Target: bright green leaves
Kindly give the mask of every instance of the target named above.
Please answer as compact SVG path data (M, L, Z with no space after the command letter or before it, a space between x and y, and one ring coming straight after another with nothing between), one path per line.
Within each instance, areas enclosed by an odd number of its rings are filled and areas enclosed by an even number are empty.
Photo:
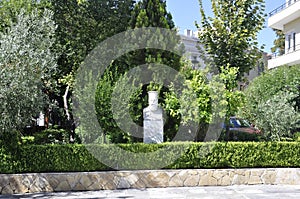
M234 0L228 1L216 0L212 0L212 5L213 17L207 17L201 0L200 1L201 24L197 25L200 30L199 38L204 47L206 53L210 56L210 60L207 64L217 68L220 73L222 66L239 67L239 72L237 78L240 80L244 73L249 71L256 63L260 56L256 40L257 33L262 29L265 15L263 14L264 10L264 1L260 0Z
M280 30L274 30L276 34L277 38L275 39L273 43L274 45L271 49L272 53L276 53L278 55L283 55L285 52L285 34Z

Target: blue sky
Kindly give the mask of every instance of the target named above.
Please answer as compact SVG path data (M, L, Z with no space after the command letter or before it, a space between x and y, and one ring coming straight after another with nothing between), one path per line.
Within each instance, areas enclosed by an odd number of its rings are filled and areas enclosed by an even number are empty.
M180 30L181 34L184 29L189 29L194 30L196 29L195 25L195 21L200 22L199 1L197 0L167 0L167 8L169 12L171 12L174 21L176 25ZM265 44L265 48L264 51L269 53L271 52L270 48L273 46L273 42L275 38L275 34L272 29L267 27L267 19L266 21L265 28L259 33L258 38L259 44L261 45ZM285 0L266 0L266 13L268 13L285 3ZM204 8L207 9L207 12L210 12L211 8L210 3L211 1L207 0L203 0Z

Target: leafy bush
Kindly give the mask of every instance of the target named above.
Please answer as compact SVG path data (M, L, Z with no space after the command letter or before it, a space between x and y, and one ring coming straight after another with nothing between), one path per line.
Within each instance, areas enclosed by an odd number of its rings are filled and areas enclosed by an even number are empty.
M61 143L59 144L65 143L69 143L69 135L67 131L63 129L47 129L40 132L37 132L33 135L34 139L34 143L37 144L55 144Z
M295 141L300 142L300 132L296 132L295 134L294 132L294 138L293 136L294 140Z
M35 137L33 136L24 136L22 137L21 138L21 143L25 145L34 144Z
M256 78L245 91L246 99L247 99L241 115L251 121L255 121L255 125L262 130L267 139L274 140L281 140L282 137L288 138L292 138L292 132L299 128L300 120L300 115L299 111L300 103L300 75L300 66L283 66L276 69L269 71L265 74Z
M5 172L3 173L8 173L13 171L18 167L20 162L19 160L20 150L20 146L21 134L17 131L14 131L10 132L0 132L0 173Z
M92 156L89 152L89 150L99 153L105 154L105 158L109 161L113 163L121 159L128 168L139 169L148 169L157 161L164 163L174 157L179 157L170 165L163 168L168 169L208 168L244 168L267 167L300 167L300 142L220 142L196 143L183 142L179 143L147 144L140 143L138 144L119 144L117 148L121 148L124 150L133 152L133 156L140 154L152 152L164 148L169 152L167 153L150 156L145 160L137 158L133 160L124 158L123 154L120 154L116 148L112 148L111 145L33 145L22 146L20 149L10 153L9 156L0 146L0 155L1 161L5 163L0 165L0 173L42 172L63 172L96 171L114 170ZM178 149L186 149L180 156L178 153ZM145 163L142 168L140 163ZM140 161L147 161L146 163Z

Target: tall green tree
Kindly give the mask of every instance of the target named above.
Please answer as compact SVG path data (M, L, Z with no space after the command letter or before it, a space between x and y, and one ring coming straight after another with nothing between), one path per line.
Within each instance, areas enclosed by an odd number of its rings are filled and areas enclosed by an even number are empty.
M172 15L167 11L166 6L166 0L144 0L138 2L135 6L131 17L130 24L130 28L153 27L165 28L168 29L175 30L175 25L172 19ZM127 59L130 59L129 63L136 66L141 64L150 63L159 63L164 64L173 68L179 71L181 67L180 61L181 57L169 52L156 49L147 49L139 51L127 57ZM168 38L172 43L171 47L174 49L179 46L180 40L180 36L173 36L173 38ZM154 43L158 41L159 39L160 32L158 32L152 36L154 37L145 42ZM143 36L140 36L139 40L143 40Z
M50 8L54 13L54 19L58 27L56 33L58 40L57 46L61 49L62 54L59 58L58 63L59 72L55 78L57 81L57 87L49 92L52 99L58 102L60 108L64 110L64 114L61 119L64 127L71 131L72 135L74 132L74 122L72 112L72 97L74 80L77 70L87 56L100 42L113 35L126 30L130 18L130 14L133 4L132 0L94 0L96 1L88 0L83 1L75 0L48 0L50 3Z
M181 56L175 54L165 50L145 48L131 52L114 61L106 75L112 76L103 78L103 80L110 80L109 84L105 81L100 80L96 97L96 109L99 122L104 132L108 134L113 142L122 142L139 141L142 139L135 139L129 131L125 132L118 128L118 126L114 120L111 110L111 94L114 88L122 92L121 88L127 89L128 87L120 85L116 86L116 82L122 82L126 76L127 72L131 69L148 63L151 71L151 67L155 68L155 64L164 64L178 71L181 69ZM171 14L167 12L165 0L143 0L136 3L132 12L129 27L131 29L146 27L155 27L175 30L175 26ZM158 83L160 81L153 76L153 82L149 84L141 86L131 97L129 104L124 104L124 101L119 103L124 109L130 111L130 117L138 126L142 126L143 122L143 110L147 105L147 91L152 90L158 90L160 94L159 104L164 104L165 98L164 93L168 91L168 88L163 87L163 85ZM160 42L164 43L165 40L161 31L157 30L151 38L144 39L143 35L135 35L136 39L141 42L145 42L148 44L155 44L156 42ZM167 40L171 51L179 47L180 41L180 37L177 35L170 35L170 36ZM165 122L170 123L165 125L165 131L176 124L171 125L172 121L172 117ZM125 115L121 113L114 117L120 120L126 120ZM135 129L135 131L140 134L142 133L142 129ZM107 91L105 96L103 96L103 90ZM139 79L134 79L133 82L139 82ZM130 106L128 110L124 108ZM169 138L165 138L166 140L172 137L171 135ZM122 93L126 92L124 89Z
M32 116L42 110L47 103L47 97L45 91L51 83L51 74L55 72L57 68L57 54L53 52L55 44L55 34L56 26L53 20L53 13L47 9L40 15L36 9L30 14L25 14L24 9L17 16L16 23L9 28L5 33L0 33L0 101L0 110L1 114L0 123L0 133L23 129L30 121Z
M202 0L199 0L200 4L201 22L197 26L199 29L199 39L204 48L205 55L209 58L210 64L216 71L221 72L221 68L226 66L239 68L237 78L241 79L246 71L247 72L256 65L257 61L260 56L260 49L257 42L257 34L263 27L265 16L264 12L265 8L264 0L230 0L226 1L222 0L211 0L213 16L207 16L207 15L203 6Z
M275 31L276 35L277 38L274 40L273 45L274 45L271 49L272 53L276 53L278 55L283 55L285 52L285 35L282 30L278 30L272 29Z

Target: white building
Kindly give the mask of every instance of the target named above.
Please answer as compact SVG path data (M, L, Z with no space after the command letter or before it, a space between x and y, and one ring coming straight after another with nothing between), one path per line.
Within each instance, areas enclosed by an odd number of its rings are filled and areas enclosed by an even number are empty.
M271 28L284 31L285 37L285 51L284 55L279 56L273 55L272 59L268 60L268 68L270 69L275 68L282 65L291 65L300 64L300 0L286 0L280 7L271 12L268 21L268 26Z
M198 37L198 33L196 30L195 32L191 30L187 29L185 31L184 29L184 34L180 35L182 43L184 44L186 53L185 54L188 59L192 62L193 66L194 69L198 69L202 68L202 70L205 66L204 62L203 61L200 57L201 54L200 53L198 48L199 44L198 41L199 41Z

